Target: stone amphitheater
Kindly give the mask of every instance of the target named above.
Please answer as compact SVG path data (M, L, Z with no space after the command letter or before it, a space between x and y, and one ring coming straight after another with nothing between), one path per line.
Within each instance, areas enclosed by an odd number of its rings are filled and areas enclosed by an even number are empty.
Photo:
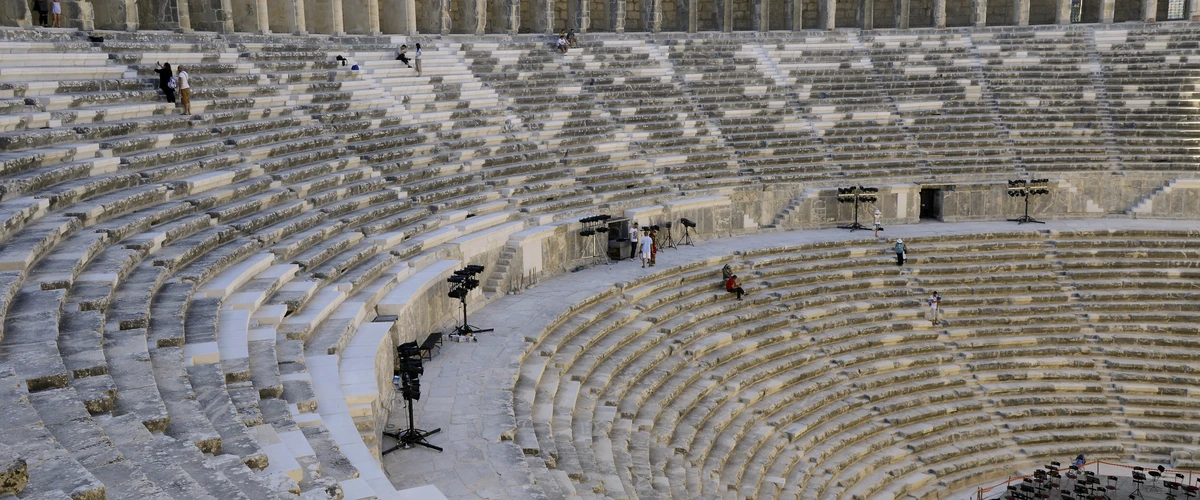
M62 29L42 29L24 0L0 2L0 499L681 498L930 499L971 497L977 488L1080 453L1117 462L1200 469L1200 294L1200 173L1200 23L1200 1L868 1L434 2L67 0ZM443 453L420 447L392 452L383 430L408 424L392 381L395 346L453 328L462 318L446 278L469 263L486 268L468 301L473 324L497 329L472 343L447 342L430 353L414 415ZM695 220L697 245L663 250L657 267L596 263L578 220L598 213L650 225ZM855 217L853 206L836 202L838 187L875 186L888 237L908 240L909 265L895 266L888 241L832 228ZM186 66L191 75L193 115L184 115L158 91L157 61ZM1049 178L1050 195L1031 198L1030 211L1047 225L1005 223L1025 207L1005 181ZM736 302L720 288L719 269L727 263L740 275L750 295ZM921 302L934 289L946 296L945 324L931 325ZM422 73L393 59L400 43L423 43ZM578 28L580 47L558 54L547 31Z

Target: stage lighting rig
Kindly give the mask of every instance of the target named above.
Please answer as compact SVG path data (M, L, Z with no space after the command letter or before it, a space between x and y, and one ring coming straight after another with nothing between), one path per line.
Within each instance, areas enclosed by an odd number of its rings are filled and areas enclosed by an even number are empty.
M1011 197L1020 197L1024 198L1024 215L1013 219L1007 219L1019 224L1030 223L1045 223L1035 219L1029 215L1029 198L1033 196L1050 194L1048 179L1034 179L1028 180L1018 179L1008 181L1007 193Z
M870 187L859 186L839 187L837 198L839 203L854 203L854 221L850 224L839 226L839 228L852 230L867 229L869 228L859 223L859 207L860 203L875 203L878 199L878 188Z
M418 445L441 452L443 449L427 442L426 437L440 432L440 428L428 431L415 428L415 422L413 408L413 401L420 399L420 384L419 377L424 374L419 345L415 342L407 342L397 346L394 364L394 373L393 382L396 386L407 407L408 423L407 430L385 431L382 435L395 439L398 443L381 453L385 455L399 449L408 449Z
M470 292L478 287L480 283L477 278L478 274L484 271L485 267L478 265L467 265L462 269L454 271L447 281L453 285L448 293L449 297L459 300L462 306L463 322L461 326L456 327L455 334L460 335L472 336L476 333L490 332L495 329L480 329L468 324L467 319L467 308L466 299Z
M692 240L691 233L697 226L695 222L686 218L681 218L680 223L684 228L684 234L679 244L682 245L688 245L695 246Z
M591 258L594 264L604 263L605 264L612 264L607 254L607 247L608 241L607 234L609 231L608 222L613 216L601 214L593 216L585 217L579 220L583 226L579 233L580 236L586 239L590 238L590 241L586 241L581 245L584 250L583 258Z

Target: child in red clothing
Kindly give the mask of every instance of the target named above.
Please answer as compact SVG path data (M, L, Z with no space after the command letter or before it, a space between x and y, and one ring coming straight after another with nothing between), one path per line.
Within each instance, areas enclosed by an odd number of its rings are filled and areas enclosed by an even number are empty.
M742 300L742 297L745 293L743 289L737 282L737 275L733 275L726 281L725 286L728 293L737 293L737 300Z

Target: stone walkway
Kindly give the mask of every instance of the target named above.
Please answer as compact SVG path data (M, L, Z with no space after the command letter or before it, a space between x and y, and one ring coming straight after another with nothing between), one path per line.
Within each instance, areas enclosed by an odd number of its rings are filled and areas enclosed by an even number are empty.
M444 453L420 447L391 453L382 460L385 470L398 489L433 483L450 499L517 499L539 497L541 489L531 485L531 476L522 452L511 440L514 429L512 387L516 379L526 337L537 337L553 319L571 305L614 285L671 266L739 251L825 241L872 240L871 231L822 230L765 232L746 236L696 242L697 246L659 252L659 267L643 269L637 260L598 266L551 278L518 295L506 295L470 315L470 323L480 328L494 328L496 332L479 334L477 343L447 343L426 366L421 382L421 399L415 402L416 427L424 429L441 428L441 432L428 438L431 443L446 448ZM1112 219L1049 221L1046 225L1003 222L938 223L929 221L918 225L888 227L885 233L889 240L878 243L889 248L896 237L1023 231L1123 229L1194 229L1195 221ZM402 400L398 401L389 423L403 429L407 424Z

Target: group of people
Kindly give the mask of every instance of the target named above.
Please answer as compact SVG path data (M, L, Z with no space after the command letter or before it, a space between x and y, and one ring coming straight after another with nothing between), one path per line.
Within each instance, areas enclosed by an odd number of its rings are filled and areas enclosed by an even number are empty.
M61 19L62 9L60 0L33 0L33 4L32 11L37 15L36 24L42 27L61 28Z
M183 115L190 115L190 76L183 66L178 67L177 72L171 67L170 63L164 63L156 62L155 71L159 76L159 87L165 95L168 102L174 104L176 100L175 92L179 91L180 103L182 106Z
M630 226L629 231L629 239L631 243L631 260L637 259L640 254L643 268L647 267L647 264L651 267L655 266L659 242L658 225L653 225L640 228L637 222L633 222Z
M407 68L413 68L415 63L415 68L419 77L422 72L421 59L422 61L422 48L420 43L416 43L413 58L410 60L407 55L408 47L406 44L402 44L398 50L396 60L400 61L405 64Z
M576 48L578 44L574 30L561 30L556 43L556 48L563 54L567 53L569 48Z

